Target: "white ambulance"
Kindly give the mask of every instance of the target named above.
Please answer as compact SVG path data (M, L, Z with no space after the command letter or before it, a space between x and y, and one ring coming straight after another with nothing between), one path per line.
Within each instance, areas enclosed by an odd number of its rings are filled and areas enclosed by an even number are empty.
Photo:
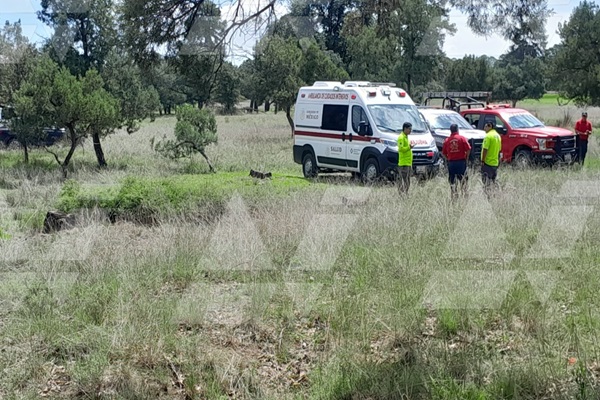
M383 175L394 178L398 159L397 139L404 123L409 121L412 125L412 134L408 137L413 146L413 170L416 175L425 178L436 176L442 161L435 142L422 116L407 92L390 84L382 84L350 81L343 84L339 82L316 82L311 86L300 88L295 106L294 125L294 161L302 166L304 177L315 177L320 172L344 171L358 173L364 181L371 181Z

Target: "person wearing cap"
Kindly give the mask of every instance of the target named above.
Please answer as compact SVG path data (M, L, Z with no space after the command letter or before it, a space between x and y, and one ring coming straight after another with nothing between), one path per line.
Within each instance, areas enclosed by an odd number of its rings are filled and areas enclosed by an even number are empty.
M466 194L468 181L467 170L467 162L471 149L471 147L466 138L459 133L458 125L453 123L450 127L451 135L445 139L442 149L442 155L446 161L449 177L449 181L451 188L451 196L454 200L457 196L457 180L460 182L463 195Z
M499 164L499 155L501 151L501 138L497 131L496 131L492 122L486 122L484 126L486 133L482 147L481 159L482 163L481 170L482 179L485 193L489 196L491 186L496 185L497 171Z
M398 138L398 173L400 181L399 188L400 195L408 193L410 185L410 179L412 171L413 157L412 150L413 144L411 144L408 138L412 131L412 124L408 122L403 124L402 131Z
M587 112L582 112L582 116L580 120L576 122L575 128L575 132L577 136L578 162L583 166L585 159L587 153L589 136L592 132L592 127L591 122L587 120Z

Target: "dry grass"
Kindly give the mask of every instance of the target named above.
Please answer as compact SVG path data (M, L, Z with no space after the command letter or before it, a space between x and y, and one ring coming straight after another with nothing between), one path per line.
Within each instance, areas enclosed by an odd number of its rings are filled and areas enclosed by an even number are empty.
M571 228L582 214L581 205L596 206L597 198L559 198L555 195L570 182L585 181L583 194L592 193L600 177L595 159L585 170L500 170L501 194L487 202L474 176L470 198L453 204L444 177L411 187L410 198L401 200L392 184L364 188L346 177L327 179L284 197L266 191L257 204L233 196L224 216L208 224L191 221L184 215L163 219L155 227L123 222L111 224L89 209L75 229L42 236L34 225L21 224L17 214L43 214L54 205L61 186L58 171L14 165L0 172L5 201L2 221L12 239L0 241L3 259L0 289L0 370L0 398L35 398L46 395L62 398L196 398L459 399L592 399L598 397L599 286L597 244L600 239L600 218L591 211L580 235ZM220 143L208 151L220 171L247 171L252 168L298 177L301 168L293 163L288 129L284 115L219 117ZM71 176L85 185L116 185L124 176L163 177L206 170L201 159L176 163L158 158L150 149L150 137L170 134L173 118L161 118L132 135L118 134L104 141L111 169L96 171L90 144L77 155L81 168ZM556 247L573 249L565 258L551 257L551 248L538 259L526 258L540 236ZM456 288L440 300L454 301L454 307L435 306L434 283L439 289ZM481 308L491 278L500 299ZM592 143L592 158L598 159L596 141ZM506 274L513 276L502 286Z

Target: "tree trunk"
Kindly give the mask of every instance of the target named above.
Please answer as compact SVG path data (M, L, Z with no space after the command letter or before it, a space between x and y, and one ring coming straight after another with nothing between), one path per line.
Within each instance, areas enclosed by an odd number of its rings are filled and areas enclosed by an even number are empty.
M277 114L279 110L279 104L277 103L275 103L274 114Z
M103 168L107 166L107 165L101 144L100 137L98 132L94 132L93 135L93 144L98 163L99 167Z
M518 101L516 100L511 100L512 106L514 109L516 106Z
M29 163L29 156L27 144L23 143L22 146L24 154L24 163L27 164Z
M264 107L265 111L265 112L269 112L270 110L270 103L269 101L265 101Z
M198 108L201 109L204 107L204 101L202 100L198 100Z
M70 133L71 145L68 154L64 160L61 164L63 175L64 178L67 178L68 172L68 166L78 144L78 139L76 135L75 128L72 124L66 125Z
M213 173L215 172L214 168L206 154L203 149L198 149L198 151L205 159L209 167L210 172Z
M292 138L294 135L294 122L292 117L291 116L291 106L287 106L285 111L287 120L290 125L292 133Z

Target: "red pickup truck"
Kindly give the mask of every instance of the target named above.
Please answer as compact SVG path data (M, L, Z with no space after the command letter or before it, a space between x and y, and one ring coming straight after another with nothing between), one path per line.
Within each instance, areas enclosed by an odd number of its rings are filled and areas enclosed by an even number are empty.
M550 165L558 163L572 164L576 158L576 136L568 129L547 126L533 115L524 109L514 108L507 104L486 105L482 108L470 108L459 112L475 129L483 129L486 122L492 122L502 138L502 162L513 163L523 167L538 163Z

